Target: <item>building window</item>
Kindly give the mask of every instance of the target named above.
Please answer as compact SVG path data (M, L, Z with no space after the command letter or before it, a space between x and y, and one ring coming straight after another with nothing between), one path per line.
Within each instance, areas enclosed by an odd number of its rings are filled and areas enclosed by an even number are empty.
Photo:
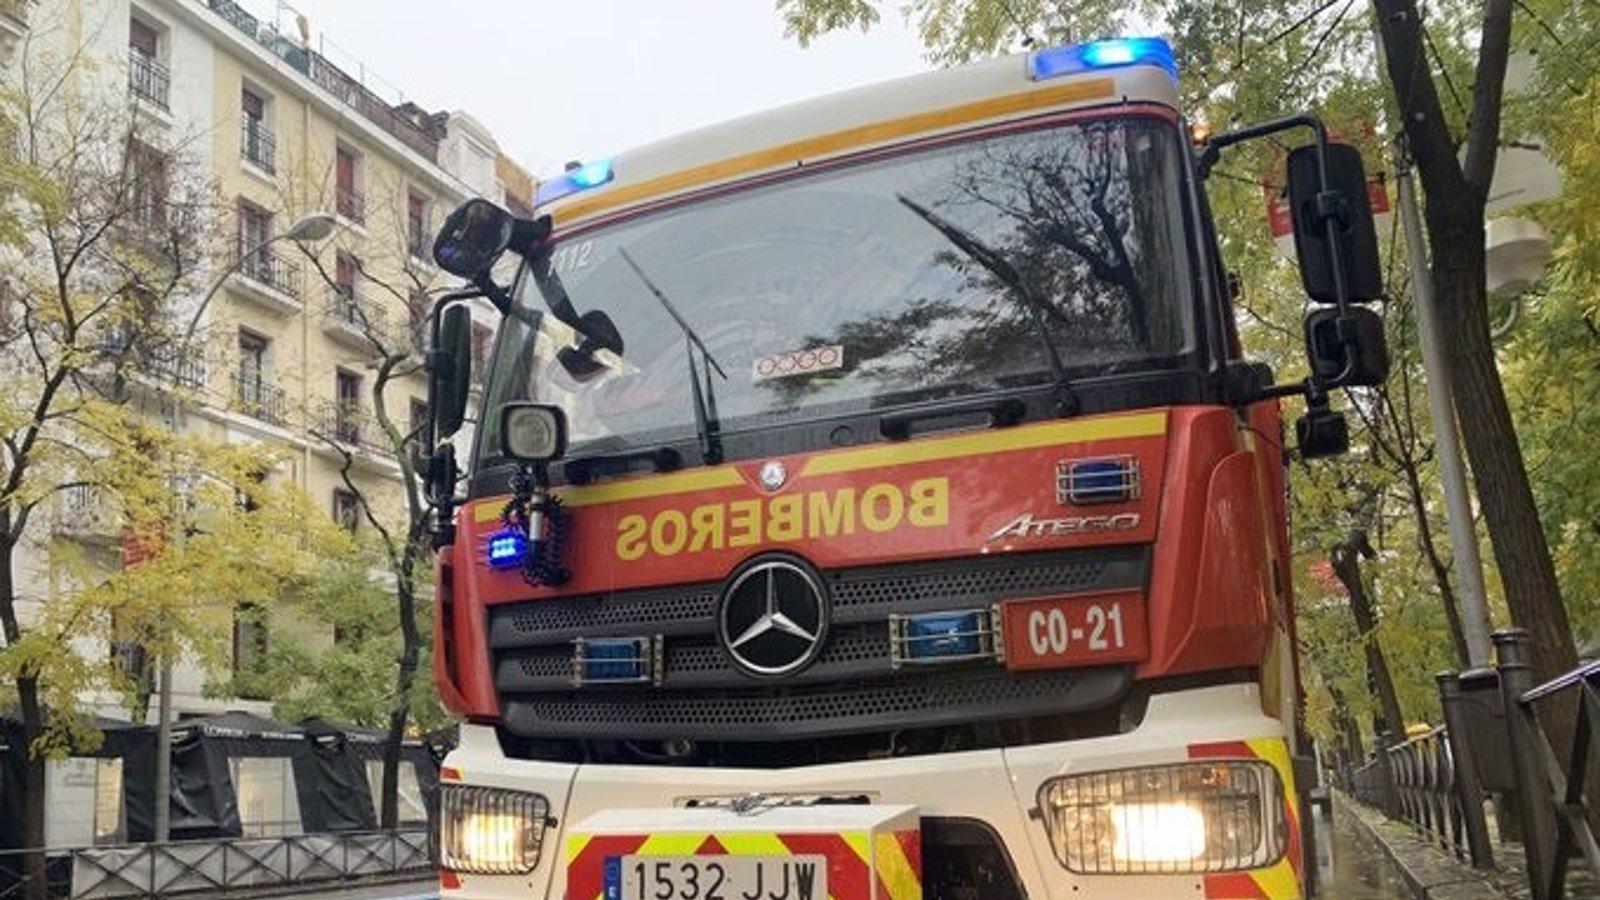
M266 285L276 286L275 270L272 249L269 244L273 231L273 213L241 198L238 211L238 243L237 252L242 274Z
M364 198L360 188L360 154L341 144L336 147L336 210L339 215L350 221L359 223L364 222Z
M137 139L130 139L127 147L128 212L133 221L144 227L156 230L163 229L167 226L168 172L168 160L166 154Z
M268 102L266 95L246 85L241 92L241 157L268 174L275 172L275 138L267 124L266 114Z
M356 493L345 488L335 488L333 495L333 518L338 525L353 534L357 531L360 521L360 502Z
M487 326L474 322L471 331L471 366L473 381L481 386L485 380L488 361L492 346L493 330Z
M238 335L239 365L234 375L234 398L235 408L253 417L275 424L283 424L287 419L287 401L282 391L271 383L269 372L269 341L265 337L241 329Z
M251 676L262 674L266 669L269 646L268 634L261 608L246 603L235 611L233 631L233 666L236 683ZM264 692L253 689L252 684L240 684L240 696L249 699L266 699Z
M162 33L156 27L138 18L131 18L129 25L129 90L135 97L166 109L170 90L170 75L161 58Z
M359 375L339 369L336 373L336 400L334 422L334 433L337 440L352 445L361 443L360 423L361 379Z
M427 199L414 191L407 191L407 225L408 247L411 256L420 259L427 259L428 241Z
M426 290L418 289L411 292L407 302L408 324L408 333L412 348L418 353L426 353L430 339L429 330L430 322L429 315L431 298Z

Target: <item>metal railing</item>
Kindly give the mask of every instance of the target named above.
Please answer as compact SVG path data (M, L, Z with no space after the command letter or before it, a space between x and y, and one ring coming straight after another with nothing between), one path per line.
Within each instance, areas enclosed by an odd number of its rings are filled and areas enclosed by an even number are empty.
M1528 877L1534 900L1549 900L1565 896L1570 863L1576 854L1594 875L1600 878L1600 845L1591 826L1585 791L1589 779L1595 730L1600 729L1600 661L1592 661L1540 685L1533 685L1528 633L1518 628L1494 634L1500 687L1523 828ZM1572 729L1569 757L1559 759L1541 722L1541 707L1553 724ZM1576 704L1575 714L1551 708L1565 700Z
M288 418L288 405L285 392L261 374L239 371L232 375L232 399L236 410L257 419L276 425L286 425Z
M321 438L349 446L385 453L392 452L386 445L382 430L371 413L354 401L318 401L312 407L312 427Z
M183 841L42 851L48 857L46 895L77 900L114 900L192 895L207 896L327 888L342 884L387 880L406 875L422 876L434 869L425 825L389 831L308 834L273 837ZM27 884L20 875L25 851L0 851L0 900L25 896ZM18 876L5 880L8 870Z
M275 136L260 119L253 118L247 114L241 114L241 157L250 162L263 171L270 174L275 172Z
M170 91L170 75L168 69L159 62L137 50L131 50L129 54L129 90L136 96L164 109L168 107Z
M241 253L238 269L241 275L296 300L300 299L300 270L298 265L275 254L270 247L260 247L247 251L242 247L235 251Z

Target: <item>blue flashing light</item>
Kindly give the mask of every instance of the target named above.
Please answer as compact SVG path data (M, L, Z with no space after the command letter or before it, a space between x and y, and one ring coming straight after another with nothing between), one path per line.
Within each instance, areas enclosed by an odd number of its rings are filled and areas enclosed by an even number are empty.
M1132 37L1105 40L1045 49L1032 53L1029 58L1029 74L1034 81L1093 71L1140 65L1155 66L1166 72L1175 82L1178 78L1178 67L1171 47L1164 39L1156 37Z
M536 199L536 205L541 205L571 194L601 186L611 181L614 176L612 159L602 159L579 166L543 182L539 186Z
M988 633L988 610L965 610L920 615L908 617L902 622L906 659L922 661L951 657L970 657L984 653L984 638Z
M1137 498L1139 494L1139 474L1137 460L1130 456L1077 460L1066 464L1063 471L1058 469L1058 500L1063 503L1088 504L1121 502Z
M491 568L504 569L519 567L525 559L528 547L526 536L516 531L507 530L495 534L490 537L488 548L488 562Z
M636 681L644 680L646 676L647 655L646 651L647 639L631 638L629 639L601 640L589 639L584 642L582 650L582 678L583 682Z

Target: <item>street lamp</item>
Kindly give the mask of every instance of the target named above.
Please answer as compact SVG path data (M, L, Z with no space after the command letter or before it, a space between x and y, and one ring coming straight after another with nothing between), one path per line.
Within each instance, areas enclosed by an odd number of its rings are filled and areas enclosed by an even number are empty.
M180 348L187 350L199 322L210 302L229 278L243 267L248 260L267 247L280 241L289 240L301 244L311 243L328 238L342 226L334 216L323 212L315 212L302 217L286 230L238 253L236 258L223 270L201 299L184 333Z
M155 842L165 842L170 839L172 706L173 694L172 653L163 651L161 662L158 709L155 786L154 837ZM341 226L335 217L326 213L316 212L302 217L286 230L240 252L237 256L219 275L201 299L185 331L180 347L180 354L186 354L198 324L210 302L230 277L242 268L247 260L273 243L289 240L302 245L329 238Z

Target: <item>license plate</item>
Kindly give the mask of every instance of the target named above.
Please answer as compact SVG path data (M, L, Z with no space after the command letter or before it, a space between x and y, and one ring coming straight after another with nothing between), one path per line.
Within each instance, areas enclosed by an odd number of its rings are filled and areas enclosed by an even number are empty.
M606 900L828 900L826 857L819 855L761 856L631 856L611 857L606 872Z
M1149 656L1144 601L1138 591L1089 596L1005 602L1002 606L1006 664L1009 669L1027 670L1140 661Z

